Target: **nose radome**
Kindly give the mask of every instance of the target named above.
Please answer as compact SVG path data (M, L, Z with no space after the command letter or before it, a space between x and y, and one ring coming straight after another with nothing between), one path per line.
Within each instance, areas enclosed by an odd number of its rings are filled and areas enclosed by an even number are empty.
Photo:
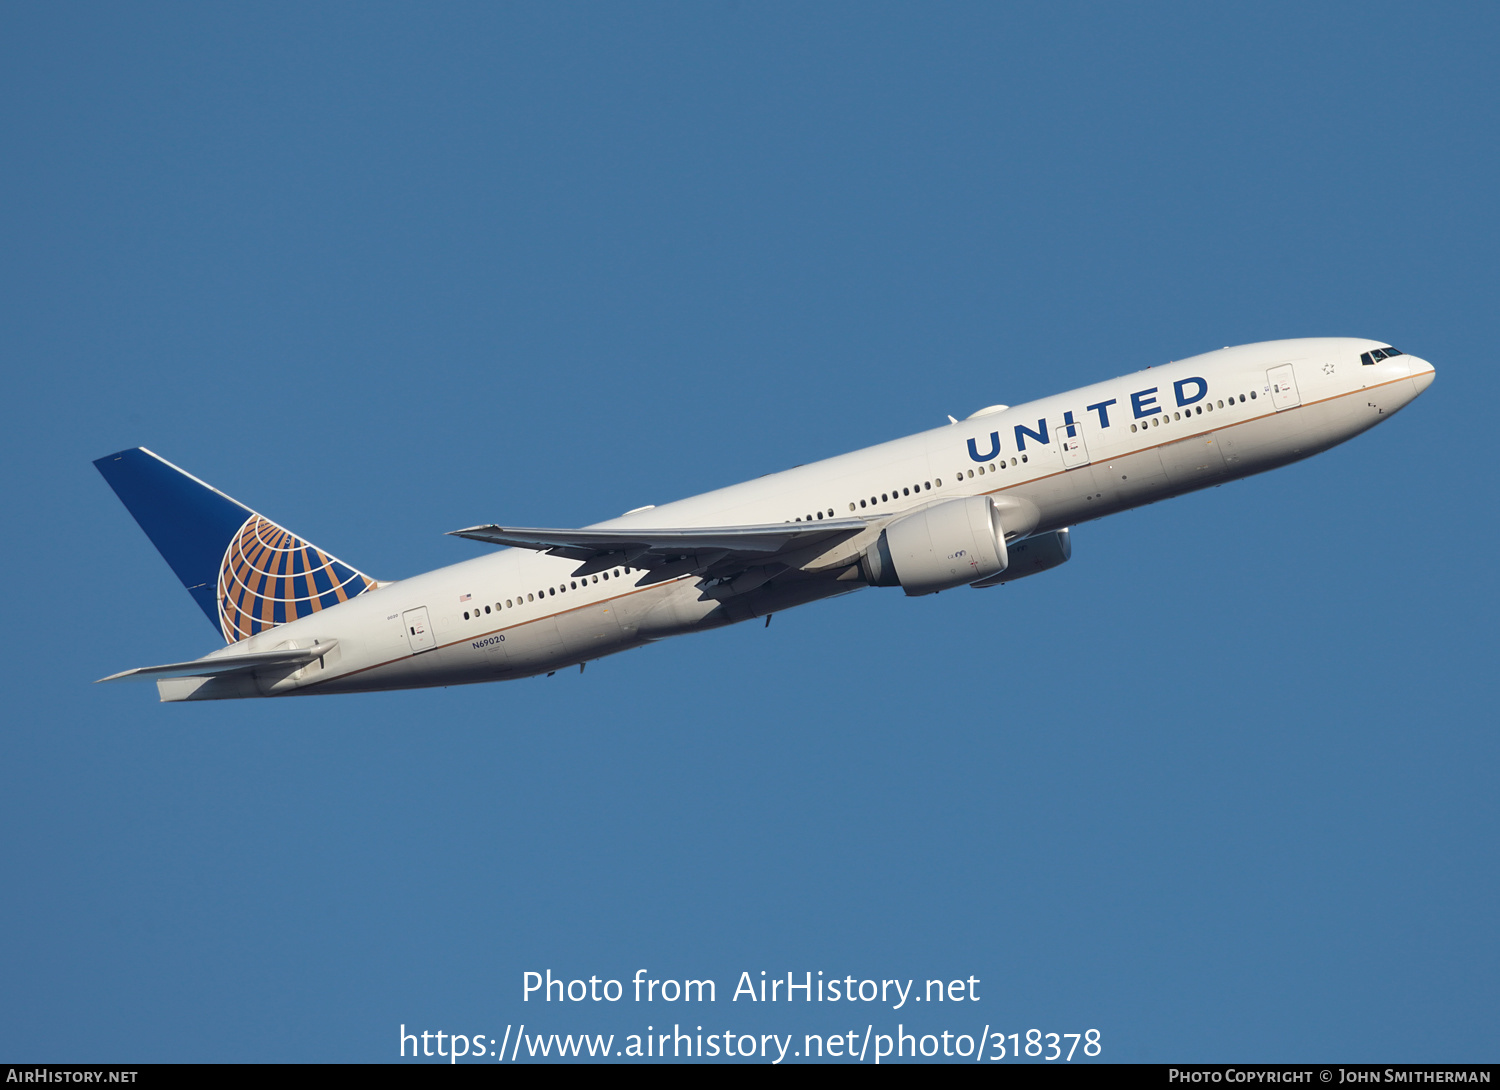
M1435 370L1431 364L1426 361L1416 357L1408 357L1411 376L1417 393L1419 394L1426 390L1431 384L1435 375Z

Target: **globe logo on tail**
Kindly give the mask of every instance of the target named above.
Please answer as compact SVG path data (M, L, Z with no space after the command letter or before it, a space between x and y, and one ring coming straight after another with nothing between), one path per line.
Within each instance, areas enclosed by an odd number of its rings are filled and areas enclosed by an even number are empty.
M377 586L377 582L260 515L252 514L230 541L220 567L217 589L219 621L225 639L232 643L343 602Z

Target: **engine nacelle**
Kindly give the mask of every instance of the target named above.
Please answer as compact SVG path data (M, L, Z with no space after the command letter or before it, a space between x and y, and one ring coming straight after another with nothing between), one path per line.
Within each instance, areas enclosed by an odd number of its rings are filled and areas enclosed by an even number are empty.
M978 588L998 585L1054 568L1071 558L1071 540L1069 527L1058 530L1026 539L1011 545L1009 549L1009 564L1004 572L976 582L971 585Z
M906 516L889 525L860 561L865 581L874 586L901 586L908 596L919 596L972 583L1005 573L1008 562L1008 553L998 512L988 497L979 496L945 501Z

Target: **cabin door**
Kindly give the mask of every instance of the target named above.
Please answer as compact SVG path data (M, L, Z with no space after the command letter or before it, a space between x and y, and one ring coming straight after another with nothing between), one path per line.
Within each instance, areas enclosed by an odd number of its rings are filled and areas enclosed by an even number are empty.
M1286 364L1267 371L1267 376L1274 407L1278 411L1285 408L1294 407L1301 403L1293 372L1293 365Z
M1089 464L1090 459L1083 436L1081 423L1063 423L1058 425L1055 432L1058 446L1065 469L1070 469Z
M426 606L403 612L403 622L412 651L416 653L435 647L435 637L432 630Z

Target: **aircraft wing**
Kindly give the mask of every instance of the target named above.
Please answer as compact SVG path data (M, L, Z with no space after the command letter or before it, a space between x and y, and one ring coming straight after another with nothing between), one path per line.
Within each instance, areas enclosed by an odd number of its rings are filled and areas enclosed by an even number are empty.
M99 683L113 680L196 676L209 677L257 669L280 667L290 669L307 664L325 655L337 645L338 640L328 640L310 648L278 650L211 656L185 662L137 668L101 678Z
M535 550L584 562L573 574L580 577L617 566L645 569L647 573L637 584L644 585L691 573L721 580L756 569L765 575L754 586L793 566L797 555L807 555L808 549L853 536L873 524L863 518L846 518L817 521L735 526L664 528L631 527L582 529L517 528L486 525L453 531L452 535L495 544Z

